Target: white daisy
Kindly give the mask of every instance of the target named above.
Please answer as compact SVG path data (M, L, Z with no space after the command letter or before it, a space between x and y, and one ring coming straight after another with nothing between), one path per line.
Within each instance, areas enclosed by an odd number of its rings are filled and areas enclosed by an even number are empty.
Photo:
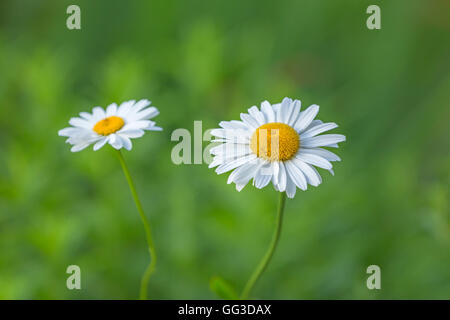
M124 148L128 150L132 148L131 138L138 138L144 135L144 130L159 131L163 129L156 126L154 121L149 120L159 114L158 108L152 106L147 107L152 103L145 99L137 101L133 100L124 102L119 106L115 103L110 104L105 110L101 107L94 107L91 113L85 112L81 112L79 117L70 118L69 124L73 127L64 128L57 133L61 136L69 137L66 142L72 145L71 152L79 152L93 143L94 152L108 143L117 150Z
M345 136L340 134L319 134L337 127L336 123L324 123L319 120L314 120L319 110L319 106L313 105L301 112L301 101L286 98L280 103L273 105L266 101L262 102L260 110L255 106L248 109L248 113L241 113L241 121L223 121L219 123L220 129L212 129L211 134L217 138L213 142L224 142L210 150L213 160L209 167L217 167L215 171L220 174L233 170L228 179L228 183L234 182L238 191L242 190L249 181L253 178L253 185L261 189L272 182L276 191L285 192L289 198L293 198L297 187L303 190L307 190L307 184L317 186L323 181L314 166L328 170L334 175L331 162L340 160L339 156L321 147L338 147L337 143L345 141Z

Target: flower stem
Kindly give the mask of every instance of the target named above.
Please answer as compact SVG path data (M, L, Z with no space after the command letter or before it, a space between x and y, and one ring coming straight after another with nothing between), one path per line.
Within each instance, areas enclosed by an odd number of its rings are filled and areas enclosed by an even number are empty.
M140 295L141 300L147 300L147 292L148 282L151 276L155 269L156 261L156 255L152 238L152 234L149 222L148 221L143 210L142 205L137 194L136 189L127 166L125 162L124 158L120 150L116 150L118 158L126 178L138 211L144 226L148 248L150 255L150 263L147 267L141 280Z
M247 299L253 287L264 271L269 263L273 255L277 245L280 236L282 225L283 214L285 205L286 196L286 192L281 192L280 197L278 211L276 219L276 227L269 247L266 253L246 284L241 295L240 299Z

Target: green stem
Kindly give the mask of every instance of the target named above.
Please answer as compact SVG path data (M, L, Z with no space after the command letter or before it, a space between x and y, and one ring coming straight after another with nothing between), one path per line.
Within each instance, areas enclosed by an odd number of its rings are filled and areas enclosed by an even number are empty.
M280 193L280 197L278 211L276 221L276 227L269 247L266 253L246 284L241 295L240 299L247 299L253 287L264 271L269 263L273 255L277 245L280 236L282 225L283 214L284 210L286 197L286 192Z
M147 292L148 282L151 276L155 269L156 261L156 256L152 236L150 225L147 219L143 210L142 205L137 194L136 189L123 156L120 150L116 150L118 158L130 188L131 192L145 229L147 243L150 255L150 263L147 267L141 280L140 295L141 300L147 300Z

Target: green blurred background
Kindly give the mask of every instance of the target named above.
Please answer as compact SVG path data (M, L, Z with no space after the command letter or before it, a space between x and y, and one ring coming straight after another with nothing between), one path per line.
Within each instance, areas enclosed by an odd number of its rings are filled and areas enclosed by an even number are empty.
M319 119L338 122L336 133L346 134L347 140L337 152L343 160L335 165L335 177L322 170L324 181L319 188L311 187L287 202L283 235L274 259L252 294L255 298L278 299L450 299L450 154L449 115L450 87L450 8L448 0L344 1L329 0L313 1L155 1L40 1L0 1L0 299L137 299L140 279L148 260L143 228L119 164L108 147L96 152L89 149L73 154L56 131L67 126L68 119L95 106L132 99L149 98L162 112L155 120L165 129L135 140L132 152L124 152L151 222L159 258L156 272L149 285L150 299L216 299L208 284L210 277L220 275L240 290L266 249L271 237L278 196L271 186L259 191L249 185L240 193L226 183L227 175L218 176L205 165L174 165L171 161L171 132L177 128L193 129L193 120L203 120L203 129L216 127L220 120L239 119L239 113L262 101L280 102L284 96L302 99L303 105L320 104ZM382 289L370 291L366 286L366 268L373 263L382 267ZM381 5L382 29L371 31L366 28L366 7L371 4ZM66 289L66 267L72 264L81 266L82 291ZM82 30L66 29L67 5L80 5Z

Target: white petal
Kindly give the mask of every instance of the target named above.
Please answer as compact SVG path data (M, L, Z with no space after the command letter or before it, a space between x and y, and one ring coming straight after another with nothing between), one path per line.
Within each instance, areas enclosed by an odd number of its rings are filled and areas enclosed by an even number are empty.
M314 186L318 186L322 181L320 174L319 174L315 168L309 165L298 159L295 158L291 160L291 163L296 166L299 170L301 170L305 177L308 183Z
M153 107L149 107L139 112L134 112L133 110L128 114L127 119L129 121L143 120L147 120L153 118L158 115L159 115L159 112L157 108Z
M58 135L61 136L66 136L66 137L77 134L81 133L84 129L73 127L68 127L63 129L62 129L58 131Z
M222 140L228 142L233 143L248 143L250 139L250 131L238 129L214 129L210 131L211 135L224 139Z
M275 122L283 122L282 117L282 103L280 103L277 108L274 108L275 118Z
M256 158L256 155L252 154L251 154L223 164L219 166L216 170L217 175L218 174L221 174L225 172L229 171L238 167Z
M251 153L253 152L248 152L242 151L244 152L237 152L235 153L231 152L226 154L220 155L216 155L214 158L222 164L231 162L232 161L236 160L245 156L253 154Z
M79 114L81 118L83 118L89 121L92 120L93 116L93 115L87 112L80 112Z
M260 189L265 187L271 181L272 177L272 170L271 163L269 162L267 163L266 163L262 166L259 169L256 173L254 179L253 184L256 188Z
M230 121L221 121L219 124L219 126L225 129L235 129L248 130L248 126L244 123L241 121L234 120Z
M248 111L249 113L258 124L259 127L265 123L265 119L263 114L256 106L252 106Z
M100 149L102 147L108 142L108 138L106 137L103 138L94 144L93 150L96 151Z
M306 130L302 133L301 132L300 138L306 138L315 136L319 134L330 130L338 127L339 126L335 123L324 123L315 126L311 128Z
M341 158L335 154L327 150L320 148L301 148L299 152L300 153L305 153L314 154L322 157L329 161L341 161Z
M272 166L273 174L272 181L276 189L277 189L278 184L279 172L280 171L279 166L279 162L275 162L277 161L273 162L272 161Z
M309 153L299 152L295 157L305 162L318 167L328 170L332 168L332 164L329 161L322 157L315 154Z
M211 135L218 137L232 140L233 138L238 137L247 137L251 136L249 134L250 132L246 130L230 129L213 129L210 131Z
M235 126L233 125L228 121L221 121L219 124L220 127L224 129L235 129Z
M279 122L286 123L288 123L288 121L292 112L292 108L291 103L292 105L292 99L285 97L287 98L284 98L281 104L280 111L280 115Z
M249 126L255 129L259 127L258 122L251 116L249 114L241 113L240 116L242 121Z
M314 137L306 138L301 141L301 145L304 147L310 148L326 146L331 146L337 143L342 142L346 140L345 136L340 134L326 134L324 135L316 136Z
M311 129L311 128L323 123L323 121L316 119L317 120L313 120L308 127L303 130L306 131L310 129Z
M305 177L302 171L294 164L292 160L290 161L286 161L286 168L288 172L290 177L297 187L298 187L303 190L307 190L307 182Z
M286 194L288 198L294 198L294 197L296 193L296 187L295 183L294 183L289 175L287 175L287 176Z
M239 157L245 155L249 154L252 152L249 146L250 145L240 144L229 143L225 143L218 146L216 146L210 149L210 154L214 155L218 155L224 158L229 158L235 156Z
M297 121L294 128L297 132L300 132L307 128L314 119L317 114L319 110L319 106L315 105L312 105L305 110L306 111L301 112Z
M121 134L121 135L125 135L129 138L138 138L143 136L144 135L144 131L140 129L129 129L127 130L121 130L117 132Z
M105 118L106 117L106 113L105 113L104 109L98 106L96 108L95 106L92 110L93 117L92 120L96 122Z
M134 121L126 124L122 129L123 131L127 130L146 129L153 123L149 120L140 120L138 121Z
M217 157L216 156L210 164L209 164L208 168L213 168L224 163L224 160L221 158Z
M89 129L91 129L93 126L91 122L81 118L76 117L69 119L69 124L75 127Z
M67 142L74 145L87 143L88 144L98 141L101 137L95 133L89 130L83 129L79 129L81 130L77 133L72 135L65 141Z
M301 108L301 101L297 100L294 100L292 104L292 112L290 117L286 123L292 127L296 122L298 118Z
M150 105L151 103L152 102L146 99L141 99L133 105L133 111L137 113L138 112L144 108Z
M113 103L109 105L106 110L106 117L108 117L116 115L117 111L117 104L115 103Z
M84 149L89 146L89 143L80 143L82 144L78 144L74 145L71 149L71 152L78 152Z
M229 184L233 182L234 182L239 185L246 185L254 176L257 170L259 169L260 165L258 165L256 161L250 161L234 170L230 175L227 182Z
M145 130L154 131L163 131L163 128L156 126L150 126L146 128L145 129Z
M131 101L122 102L117 111L117 116L124 118L125 118L130 111L134 104L135 100L129 100Z
M280 192L284 192L286 189L286 170L283 162L279 162L279 168L278 185L278 189Z
M268 101L265 101L261 103L261 111L264 113L265 117L266 123L270 123L275 122L275 115L274 111L272 107Z
M275 116L276 114L279 110L281 106L281 103L276 103L278 104L272 104L272 106Z
M132 148L132 144L130 139L125 135L117 134L117 136L121 141L122 145L126 150L130 151Z
M112 134L107 137L109 137L108 141L111 146L118 150L121 148L122 148L122 141L116 134Z

